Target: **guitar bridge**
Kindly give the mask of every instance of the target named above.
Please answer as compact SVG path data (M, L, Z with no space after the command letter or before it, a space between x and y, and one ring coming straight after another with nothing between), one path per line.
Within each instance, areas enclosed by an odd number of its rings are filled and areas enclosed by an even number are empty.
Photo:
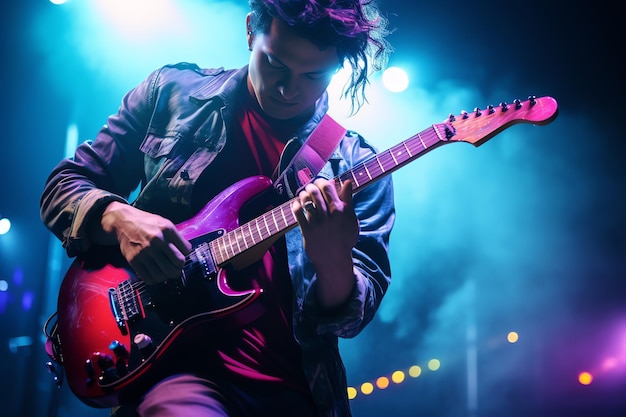
M109 288L109 299L112 313L119 329L123 336L128 334L127 322L138 317L144 318L143 310L132 283L130 280L124 280L115 288Z
M118 291L114 288L109 288L108 292L111 311L118 327L122 335L128 335L128 330L126 324L126 318L123 313L123 309L121 303L119 302Z

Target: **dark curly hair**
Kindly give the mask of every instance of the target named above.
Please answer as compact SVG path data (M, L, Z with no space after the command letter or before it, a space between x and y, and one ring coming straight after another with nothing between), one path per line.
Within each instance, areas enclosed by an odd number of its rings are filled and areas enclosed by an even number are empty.
M370 72L379 71L385 67L392 48L386 38L389 33L387 29L387 19L381 15L373 0L249 0L251 12L251 30L255 33L267 33L274 18L282 19L301 36L309 40L321 48L332 46L336 47L341 62L348 62L352 70L351 76L342 93L343 97L349 97L352 105L352 112L356 113L366 101L365 90Z

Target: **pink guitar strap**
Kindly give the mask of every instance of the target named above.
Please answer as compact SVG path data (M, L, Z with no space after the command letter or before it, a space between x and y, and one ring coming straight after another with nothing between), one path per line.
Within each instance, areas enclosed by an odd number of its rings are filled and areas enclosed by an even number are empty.
M282 172L278 178L274 181L274 186L279 196L288 199L295 197L298 193L299 189L314 179L328 160L337 146L339 142L346 134L346 129L328 115L326 114L294 156L290 160L289 155L295 147L293 143L289 142L284 151L279 164L279 172ZM282 167L283 161L290 163L286 168Z

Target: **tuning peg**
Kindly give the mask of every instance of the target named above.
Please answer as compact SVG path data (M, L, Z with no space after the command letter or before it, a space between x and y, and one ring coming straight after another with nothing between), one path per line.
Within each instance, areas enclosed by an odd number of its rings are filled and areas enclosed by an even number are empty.
M479 115L480 117L482 113L481 111L477 106L474 110L475 114L478 118Z
M502 112L506 112L508 109L508 104L505 102L501 102L500 104L501 110Z
M520 109L522 106L522 104L520 100L518 99L516 99L514 100L515 106L516 109Z
M464 110L460 112L462 113L461 114L463 119L467 119L469 116L468 117L468 112Z
M451 112L448 118L449 122L453 122L457 119L456 118Z
M494 106L490 104L489 106L488 104L488 114L493 114L495 112L494 107Z
M536 104L536 96L532 95L528 97L529 102L530 100L530 105L533 106Z

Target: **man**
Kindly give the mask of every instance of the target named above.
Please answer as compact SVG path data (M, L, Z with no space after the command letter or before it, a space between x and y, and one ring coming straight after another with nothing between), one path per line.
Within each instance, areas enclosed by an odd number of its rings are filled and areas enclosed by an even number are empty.
M42 221L59 237L70 256L80 256L103 245L116 245L139 278L152 287L179 277L192 247L175 226L192 217L219 193L242 179L260 175L276 179L287 159L286 144L301 146L327 111L327 88L333 75L347 62L354 70L345 94L359 110L369 69L380 69L388 50L385 22L373 5L357 0L325 1L303 0L250 0L251 11L246 20L248 48L251 52L249 66L236 70L203 70L189 63L161 67L125 96L118 113L110 117L93 142L81 143L73 157L62 161L49 176L41 201ZM351 181L335 184L333 178L374 155L374 148L355 132L348 131L314 181L303 186L290 205L299 226L276 240L260 259L229 277L263 290L258 301L264 310L253 321L205 332L162 372L162 377L138 397L122 404L116 415L165 416L350 416L345 373L338 349L338 337L355 337L372 318L391 280L387 249L394 218L391 177L383 178L353 196ZM127 199L139 184L140 192L131 204Z

